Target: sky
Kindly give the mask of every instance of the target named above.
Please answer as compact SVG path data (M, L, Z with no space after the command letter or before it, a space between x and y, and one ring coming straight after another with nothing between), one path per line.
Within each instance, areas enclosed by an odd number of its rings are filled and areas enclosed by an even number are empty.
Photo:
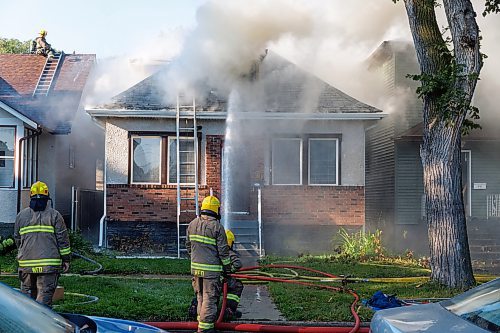
M80 0L0 0L0 36L22 40L28 40L36 37L40 29L48 30L47 40L54 48L63 50L67 53L89 53L96 54L101 58L128 54L142 47L147 47L150 41L163 35L172 34L176 35L194 27L196 10L204 1L200 0Z
M79 0L0 0L0 37L13 38L25 41L36 37L40 29L48 30L47 40L55 49L70 52L95 54L102 65L96 79L94 98L106 100L150 75L153 69L146 66L159 60L184 59L185 68L192 69L179 76L218 75L224 70L231 69L236 74L268 48L352 96L377 107L385 107L380 100L380 81L367 82L364 63L369 55L385 40L412 40L402 0L395 4L388 0ZM500 68L500 20L498 15L480 16L485 0L473 0L483 37L482 50L489 56L481 74L482 80L479 84L487 95L495 95L500 86L496 74ZM440 26L444 27L445 23L441 12Z

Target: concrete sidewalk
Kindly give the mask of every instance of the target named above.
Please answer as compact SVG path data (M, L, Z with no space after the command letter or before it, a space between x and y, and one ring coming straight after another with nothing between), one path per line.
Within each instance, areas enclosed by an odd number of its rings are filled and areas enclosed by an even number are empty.
M269 294L267 287L264 285L245 285L241 298L239 309L242 313L241 321L254 320L260 320L281 321L286 320L276 307Z

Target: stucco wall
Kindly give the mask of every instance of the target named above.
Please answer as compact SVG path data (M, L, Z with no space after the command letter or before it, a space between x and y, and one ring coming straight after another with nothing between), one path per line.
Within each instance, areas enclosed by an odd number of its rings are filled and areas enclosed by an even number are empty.
M364 186L364 121L345 121L323 120L308 121L300 120L243 120L244 126L254 132L256 136L265 137L295 134L324 134L341 135L340 160L340 173L341 184L347 186ZM129 150L128 131L175 132L175 121L164 119L151 120L147 119L109 119L106 125L106 147L107 169L107 184L128 184ZM217 121L209 121L205 120L197 123L202 126L202 136L201 147L202 155L200 159L202 169L204 169L205 158L203 154L206 142L206 135L219 135L225 133L225 122L221 120ZM199 183L204 184L204 178Z
M128 184L129 160L129 132L175 132L175 120L157 119L158 120L142 119L110 119L106 124L106 145L105 150L106 154L107 176L107 184ZM224 121L208 121L198 121L198 126L202 126L202 132L200 164L203 171L205 168L205 163L206 139L207 135L219 135L224 132ZM203 172L200 180L200 184L205 184L206 180Z
M13 223L17 214L17 179L14 182L14 187L10 188L0 188L0 223ZM22 121L0 108L0 125L12 126L16 126L15 150L14 169L15 176L17 176L18 164L19 162L17 157L18 151L18 144L19 140L24 134L24 125Z
M267 146L261 147L270 152L270 140L274 137L298 136L296 137L319 135L329 137L340 137L340 179L341 185L348 186L364 186L365 136L364 122L351 120L347 121L331 120L288 120L284 119L276 120L241 120L241 124L237 132L248 131L245 136L254 138L263 142ZM264 164L265 170L271 170L269 154L268 153ZM264 179L266 184L270 184L269 172L264 171ZM307 144L306 140L302 144Z

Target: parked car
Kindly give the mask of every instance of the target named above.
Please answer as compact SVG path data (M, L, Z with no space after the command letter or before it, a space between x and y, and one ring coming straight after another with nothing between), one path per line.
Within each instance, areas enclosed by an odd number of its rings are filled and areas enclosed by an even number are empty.
M431 333L452 332L457 333L464 332L471 333L500 332L500 278L474 288L450 299L437 303L421 304L377 311L371 322L370 328L372 333L396 333L419 332Z
M128 332L143 333L169 333L163 330L147 325L136 322L124 320L98 317L68 314L59 314L47 307L38 303L25 295L0 282L0 332L33 333L120 333Z

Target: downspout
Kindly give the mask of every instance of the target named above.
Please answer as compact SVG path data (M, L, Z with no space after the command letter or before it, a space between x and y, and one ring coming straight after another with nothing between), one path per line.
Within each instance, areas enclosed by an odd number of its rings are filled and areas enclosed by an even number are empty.
M104 246L105 220L107 213L107 165L106 136L104 139L104 151L103 174L103 215L100 220L99 227L99 247L101 248Z
M17 186L17 213L19 213L21 209L21 203L22 181L22 167L23 163L22 162L23 142L34 137L36 137L42 134L42 129L38 127L36 132L27 136L23 137L19 139L18 150L18 163L17 167L18 171ZM37 152L37 160L38 158L38 150ZM37 144L37 151L38 149L38 142ZM37 164L37 169L38 167L38 162ZM35 172L38 173L38 171Z

